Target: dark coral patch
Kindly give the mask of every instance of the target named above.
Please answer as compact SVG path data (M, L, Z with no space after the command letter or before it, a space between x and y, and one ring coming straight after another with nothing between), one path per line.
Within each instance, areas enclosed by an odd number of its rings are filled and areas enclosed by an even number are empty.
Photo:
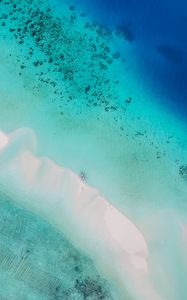
M179 168L179 173L182 178L187 182L187 165L181 165Z
M133 42L135 39L135 35L130 24L125 24L127 25L123 24L125 25L120 25L116 27L115 33L117 36L122 38L128 41L129 42Z
M178 48L174 46L164 44L160 44L157 48L157 50L164 58L173 63L182 63L184 58L181 49Z

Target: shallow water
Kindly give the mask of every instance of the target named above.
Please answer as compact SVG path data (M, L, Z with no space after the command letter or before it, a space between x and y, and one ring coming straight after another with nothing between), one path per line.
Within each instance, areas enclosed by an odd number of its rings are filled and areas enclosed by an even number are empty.
M144 72L137 51L136 41L129 43L110 29L93 22L93 15L88 11L87 16L81 16L81 3L75 10L69 5L55 1L37 1L0 1L1 20L0 83L0 127L7 132L19 127L27 126L34 129L38 138L38 153L49 157L79 174L83 173L87 182L98 189L117 207L140 227L149 240L151 254L155 253L154 243L158 233L163 232L158 243L159 248L172 228L178 228L178 219L186 220L185 212L187 191L185 167L187 162L187 154L186 125L166 103L170 103L170 95L148 80L148 73ZM53 228L39 218L15 206L12 199L7 203L4 194L1 198L2 221L1 232L1 251L0 277L5 284L1 285L1 295L6 299L59 299L107 299L112 299L105 279L101 278L90 260L73 248L65 238L55 232ZM186 291L185 285L177 280L178 274L186 274L186 268L182 269L185 258L180 261L177 268L172 262L172 258L183 252L180 247L181 233L177 232L164 248L165 254L163 264L172 270L171 280L176 282L176 294L167 290L162 282L158 282L159 269L152 273L159 287L167 299L181 299ZM162 56L167 56L171 60L180 60L180 53L162 46L158 49ZM154 271L158 261L162 259L159 250L151 260ZM164 213L170 217L171 225L166 226ZM179 246L170 251L171 246L177 242ZM149 220L153 213L155 220L154 224ZM159 222L164 226L159 230L156 226ZM149 223L152 231L146 230ZM132 35L128 32L128 39L132 39ZM24 267L28 272L20 271ZM58 5L52 9L52 4Z

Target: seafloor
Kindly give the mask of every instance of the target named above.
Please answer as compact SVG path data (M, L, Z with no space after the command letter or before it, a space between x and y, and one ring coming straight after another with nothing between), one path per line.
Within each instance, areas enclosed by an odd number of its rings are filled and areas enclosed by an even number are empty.
M185 218L187 190L187 151L186 128L171 111L167 111L166 107L161 105L162 94L155 95L149 87L142 84L142 73L136 68L133 46L129 46L129 36L122 31L117 34L93 21L73 6L46 0L0 0L0 126L5 132L20 127L30 127L35 130L39 143L39 154L44 154L61 164L72 169L83 176L88 183L96 187L117 207L123 212L133 218L136 223L143 228L142 222L151 212L168 209ZM73 248L71 244L44 221L15 205L12 198L7 200L5 195L1 195L0 244L0 299L76 299L112 299L112 288L107 285L107 281L100 277L90 260Z

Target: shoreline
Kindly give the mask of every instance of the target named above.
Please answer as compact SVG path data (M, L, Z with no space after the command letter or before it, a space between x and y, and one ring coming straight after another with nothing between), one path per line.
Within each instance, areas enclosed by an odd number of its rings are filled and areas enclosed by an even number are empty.
M43 217L72 241L73 245L94 260L97 268L116 288L119 299L123 299L128 294L136 299L162 299L155 289L149 277L148 255L149 256L147 245L144 237L132 221L114 207L94 189L88 186L74 173L70 170L62 168L46 157L39 157L35 156L36 150L36 137L31 129L21 128L8 135L1 134L1 150L0 154L1 164L0 179L1 191L25 208ZM110 265L111 260L113 260L114 265ZM9 187L11 184L11 192Z
M48 64L35 67L33 63L38 59L44 62L47 56L36 47L28 32L25 39L25 45L18 45L16 41L12 42L8 33L1 45L3 50L0 54L0 64L1 76L0 87L1 91L0 100L1 111L0 116L0 128L8 132L16 128L25 126L33 128L39 139L38 152L40 156L45 155L56 161L56 163L72 169L77 174L84 172L86 176L86 182L100 191L109 201L113 205L135 222L141 230L145 230L143 222L152 213L158 212L160 208L174 210L185 218L187 187L186 182L180 173L180 167L187 164L187 154L186 125L157 102L157 96L140 82L141 74L135 72L130 62L129 49L125 64L118 59L109 65L107 70L102 69L102 73L99 79L101 83L101 90L97 93L102 92L104 105L98 99L97 106L88 103L93 100L91 95L85 97L85 92L89 92L88 86L76 96L76 87L66 89L74 82L62 80L61 74L56 76L56 72L48 72L49 79L57 84L62 89L60 93L64 91L63 102L60 94L56 95L50 85L45 85L37 80L46 78L39 77L38 73L47 71ZM87 60L90 62L90 48L89 38L98 39L97 24L85 30L83 20L79 28L79 39L87 33L86 45L89 49L88 53L82 52L83 60L76 61L75 66L85 79L88 74L88 84L90 79L90 70L84 74L81 63ZM21 69L22 76L19 75L20 65L28 54L28 45L36 48L35 57L30 60L27 67ZM106 42L106 36L101 36L99 41L111 46L111 54L115 51L115 42ZM111 80L111 89L110 93L106 90L102 75L107 80ZM72 35L72 53L79 48L74 35ZM79 20L74 22L69 30L73 30L66 37L70 38L73 31L79 24ZM96 59L95 64L94 74L98 74L100 70L98 66L99 59ZM75 81L80 87L82 83L75 76ZM70 22L63 18L67 29ZM60 54L56 48L54 55ZM120 83L116 85L114 83L119 79ZM67 100L70 95L72 97L71 101ZM104 53L98 52L98 56ZM112 110L107 108L113 106ZM35 69L39 68L40 72Z

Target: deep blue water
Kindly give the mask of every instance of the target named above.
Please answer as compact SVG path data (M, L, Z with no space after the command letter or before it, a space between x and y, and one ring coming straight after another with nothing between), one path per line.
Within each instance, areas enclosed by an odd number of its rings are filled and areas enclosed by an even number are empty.
M187 0L181 0L177 1L171 0L93 0L79 0L79 4L83 6L88 14L92 14L92 17L101 24L109 26L113 30L119 26L128 32L129 42L135 46L135 53L140 65L140 71L143 73L146 84L150 85L159 93L167 97L161 97L162 99L167 99L165 104L181 116L187 119ZM73 2L76 4L76 0Z

